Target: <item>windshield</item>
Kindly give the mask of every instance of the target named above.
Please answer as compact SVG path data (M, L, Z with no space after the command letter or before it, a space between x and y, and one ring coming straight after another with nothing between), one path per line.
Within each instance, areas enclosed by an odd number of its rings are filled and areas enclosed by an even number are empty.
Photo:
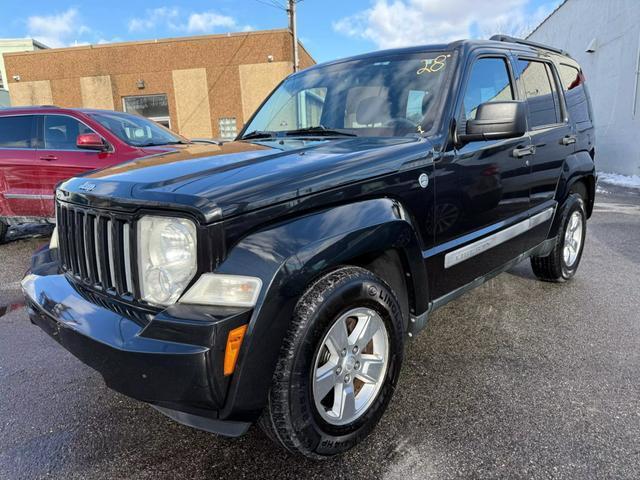
M444 91L443 85L447 72L452 69L452 53L443 52L423 52L418 54L357 60L311 69L292 76L284 81L269 98L245 129L242 138L275 135L292 135L307 134L375 136L402 136L429 131L433 123L435 110Z
M136 147L153 146L182 143L188 143L188 140L174 133L162 126L152 121L140 116L126 113L117 113L103 112L89 114L98 122L122 140L128 144Z

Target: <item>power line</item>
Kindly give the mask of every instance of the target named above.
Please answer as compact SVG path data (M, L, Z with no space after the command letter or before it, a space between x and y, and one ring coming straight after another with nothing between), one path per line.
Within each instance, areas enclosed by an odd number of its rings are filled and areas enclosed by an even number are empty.
M272 7L281 10L286 11L288 7L282 4L276 0L255 0L255 1L264 5Z

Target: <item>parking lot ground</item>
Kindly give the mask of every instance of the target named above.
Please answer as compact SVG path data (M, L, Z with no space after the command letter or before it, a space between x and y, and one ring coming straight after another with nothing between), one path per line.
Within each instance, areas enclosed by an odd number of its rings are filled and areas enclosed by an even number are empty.
M30 253L47 238L21 238L0 247L0 374L0 478L112 479L117 478L278 478L415 479L434 478L640 478L640 192L603 185L589 227L582 265L574 280L566 284L541 283L533 277L527 261L438 311L430 319L427 330L408 344L402 376L390 407L374 433L362 444L341 457L317 463L289 455L270 443L256 427L240 439L228 440L176 424L151 408L106 389L99 375L75 359L30 322L20 304L19 280L27 267Z

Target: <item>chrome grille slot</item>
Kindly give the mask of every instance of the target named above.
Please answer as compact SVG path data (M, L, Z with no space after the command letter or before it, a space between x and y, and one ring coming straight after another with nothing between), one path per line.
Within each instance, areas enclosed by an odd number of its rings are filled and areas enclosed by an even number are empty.
M85 217L84 212L77 210L75 213L74 236L77 259L77 272L82 279L88 279L86 257L84 245L85 245L84 238L84 221Z
M131 301L137 291L137 285L134 249L135 223L124 215L98 211L58 201L56 208L58 223L59 245L60 257L63 270L87 286L111 295Z
M114 243L113 220L107 220L107 249L109 272L110 286L115 288L116 284L115 268L114 253Z
M103 266L101 260L102 259L98 234L98 230L99 218L94 218L93 227L93 241L95 257L96 267L96 271L98 279L97 283L102 284L103 278L102 274Z
M131 240L131 226L128 222L123 225L123 254L124 258L125 280L125 290L129 292L134 293L134 289L132 272L131 259L131 250L130 250L133 246Z

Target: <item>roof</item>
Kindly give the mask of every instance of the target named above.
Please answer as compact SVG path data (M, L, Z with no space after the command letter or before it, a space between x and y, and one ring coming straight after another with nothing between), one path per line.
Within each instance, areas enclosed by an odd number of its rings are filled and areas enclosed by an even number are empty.
M469 51L480 47L503 49L507 48L531 51L536 49L545 48L544 46L530 45L522 43L509 43L504 41L477 39L463 39L448 43L414 46L376 51L331 61L309 67L305 71L331 65L339 64L345 62L372 59L400 55L411 55L420 53L449 51L461 49Z
M73 108L59 107L55 105L35 105L33 106L20 106L0 108L0 114L7 113L62 113L77 112L85 114L97 113L124 114L127 112L116 111L104 109L86 108Z
M270 30L263 30L244 32L232 32L216 34L194 36L176 37L135 41L82 45L59 48L50 48L43 46L46 50L40 50L5 53L6 57L12 56L29 55L39 55L67 51L74 51L92 49L104 49L135 45L161 44L166 43L196 41L206 39L219 39L233 37L238 37L255 36L269 34L291 34L290 29L272 29ZM313 58L300 41L298 41L300 48L306 52L310 58Z

